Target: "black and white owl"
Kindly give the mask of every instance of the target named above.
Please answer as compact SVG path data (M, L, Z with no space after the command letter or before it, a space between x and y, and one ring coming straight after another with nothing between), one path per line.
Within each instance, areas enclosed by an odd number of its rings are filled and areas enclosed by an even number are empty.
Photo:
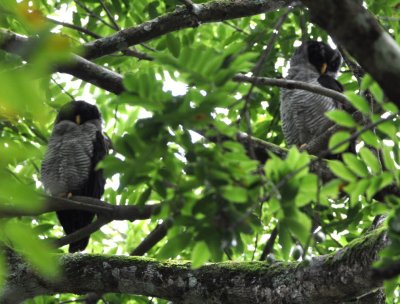
M96 170L96 166L100 160L102 160L108 152L108 139L102 134L101 115L97 107L83 101L73 101L64 105L60 110L56 118L54 127L48 144L48 148L42 164L41 177L45 190L54 196L65 196L76 195L100 198L104 192L105 180L102 174L102 170ZM65 210L57 212L58 218L66 234L70 234L91 223L94 217L94 213L80 210ZM74 252L84 250L89 242L89 236L69 245L69 252Z
M308 143L315 137L321 134L333 124L324 114L328 111L340 108L340 104L331 98L303 90L297 90L281 89L281 102L280 107L282 126L284 137L288 146L295 145L299 147ZM342 58L339 51L333 49L325 43L316 41L306 41L296 51L290 61L290 67L286 79L300 81L329 88L341 92L343 91L341 84L335 79L342 63Z

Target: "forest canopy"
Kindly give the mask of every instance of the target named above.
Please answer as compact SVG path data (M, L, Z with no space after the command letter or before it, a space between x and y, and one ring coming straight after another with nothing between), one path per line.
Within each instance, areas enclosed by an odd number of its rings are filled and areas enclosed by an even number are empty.
M0 2L0 279L2 303L67 303L71 301L91 303L268 303L398 303L398 276L400 272L400 159L398 107L400 103L400 1L258 0L209 1L45 0L20 1L4 0ZM83 100L98 107L102 115L104 132L112 142L111 152L98 165L107 179L105 192L101 200L83 196L62 197L46 194L41 181L41 166L58 111L66 102ZM333 124L304 147L288 147L283 136L280 109L281 88L302 90L335 99L342 108L325 114ZM309 40L325 42L342 55L343 61L337 79L345 92L286 80L292 57L297 47ZM71 209L95 212L96 216L91 224L66 236L54 212ZM66 245L90 235L89 245L83 253L69 254Z

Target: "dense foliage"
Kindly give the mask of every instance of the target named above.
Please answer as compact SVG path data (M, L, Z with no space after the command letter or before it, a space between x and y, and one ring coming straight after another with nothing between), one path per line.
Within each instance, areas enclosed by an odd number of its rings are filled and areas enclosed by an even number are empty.
M367 232L378 214L388 214L387 225L392 242L383 252L383 263L400 257L400 210L398 197L388 192L377 198L376 193L390 185L398 186L400 176L399 121L393 119L398 111L397 106L386 99L382 91L369 75L360 77L344 63L338 79L343 85L350 103L365 116L361 123L342 111L333 112L328 116L344 128L330 139L331 152L340 153L346 150L349 136L359 130L357 153L344 153L341 158L329 161L329 168L338 177L325 181L307 165L316 158L292 148L284 159L265 150L266 163L260 162L251 143L244 145L236 140L239 131L285 148L279 117L279 88L274 86L254 86L232 80L236 74L256 71L253 76L284 77L293 51L304 39L317 39L334 44L325 32L311 23L306 9L300 5L242 18L204 24L171 32L113 54L91 60L122 75L125 91L118 96L67 74L53 73L55 67L70 62L73 54L84 54L86 43L183 8L184 4L178 1L121 1L115 0L93 1L0 1L0 27L28 37L35 37L19 55L0 50L0 204L23 210L40 209L43 191L40 181L40 167L57 110L65 103L73 99L96 103L102 112L106 132L113 142L113 153L100 164L108 178L107 187L103 200L114 205L131 205L160 204L160 210L149 219L130 222L113 221L92 234L87 253L130 254L160 223L168 223L168 233L145 253L157 259L190 259L196 268L208 261L250 261L263 259L288 261L303 260L338 250ZM0 237L3 243L21 253L46 276L57 277L57 269L50 241L64 235L54 213L46 213L36 217L15 217L0 220ZM369 1L364 3L398 43L400 38L398 1ZM114 294L102 296L105 300L128 303L149 303L146 297ZM54 297L38 297L28 303L52 303ZM4 259L0 259L0 271L4 276L7 271ZM388 286L388 299L397 284L396 280ZM74 295L60 295L61 300L71 299ZM165 303L159 299L153 299L153 303Z

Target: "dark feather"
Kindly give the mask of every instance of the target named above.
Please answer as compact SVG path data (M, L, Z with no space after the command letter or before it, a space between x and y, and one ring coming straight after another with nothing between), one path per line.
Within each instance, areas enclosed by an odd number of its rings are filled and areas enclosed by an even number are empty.
M334 78L326 74L325 74L318 77L318 81L323 87L337 91L342 93L344 91L343 87L340 82L339 82Z

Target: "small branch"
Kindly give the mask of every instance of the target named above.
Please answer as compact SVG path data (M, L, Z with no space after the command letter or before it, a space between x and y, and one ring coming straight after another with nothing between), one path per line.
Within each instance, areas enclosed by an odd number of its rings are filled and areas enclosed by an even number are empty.
M320 86L298 81L283 79L278 79L263 77L256 77L246 76L242 74L237 74L239 75L234 76L233 80L237 82L245 82L252 83L255 85L266 85L275 86L288 89L299 89L308 91L325 96L332 98L348 107L350 106L349 102L346 96L336 91Z
M132 256L142 256L152 248L153 248L155 244L156 244L165 237L169 229L172 225L172 220L168 219L161 224L157 225L157 227L148 235L146 237L130 254Z
M86 7L83 3L78 0L74 0L77 5L82 8L85 12L89 14L89 16L93 17L98 20L105 25L115 30L114 26L113 25L109 23L104 20L100 16L96 14L91 10Z
M116 30L120 30L120 28L118 24L116 22L110 11L106 5L105 4L103 0L99 0L99 1L106 13L109 19L112 23L114 25L114 29Z
M65 245L67 245L80 240L85 237L86 237L100 229L103 226L107 224L113 220L109 218L99 217L98 219L86 226L82 228L55 241L54 244L57 247L61 247Z
M59 21L48 17L45 19L52 23L60 25L66 27L70 28L88 35L96 39L102 38L101 37L101 36L85 28L72 24L64 22Z
M276 239L278 235L278 229L276 226L272 231L270 237L267 242L263 250L262 254L260 258L260 261L262 261L266 260L267 256L272 252Z

